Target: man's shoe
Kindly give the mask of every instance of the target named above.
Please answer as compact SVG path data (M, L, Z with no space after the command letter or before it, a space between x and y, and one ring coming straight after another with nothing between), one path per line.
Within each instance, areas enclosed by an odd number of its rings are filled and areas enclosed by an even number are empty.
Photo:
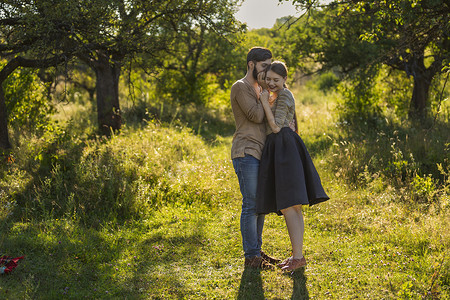
M266 261L273 265L276 265L282 261L279 259L277 259L268 255L261 250L260 253L262 258Z
M261 257L254 256L254 257L249 258L245 258L244 268L262 269L264 270L268 269L272 269L275 267L266 261Z

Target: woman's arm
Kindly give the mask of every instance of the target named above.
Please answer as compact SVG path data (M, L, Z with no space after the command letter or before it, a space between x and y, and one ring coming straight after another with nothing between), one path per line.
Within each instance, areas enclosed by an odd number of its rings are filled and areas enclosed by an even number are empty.
M293 112L291 111L295 110L295 101L291 94L288 90L284 90L280 92L279 93L277 99L277 106L276 110L274 114L274 120L277 125L281 126L285 126L286 124L287 118L290 118L294 116L290 114Z
M268 123L274 133L278 133L281 129L275 122L274 116L271 110L269 103L268 104L269 93L267 90L263 90L263 91L260 96L260 100L264 109L265 114L268 121Z

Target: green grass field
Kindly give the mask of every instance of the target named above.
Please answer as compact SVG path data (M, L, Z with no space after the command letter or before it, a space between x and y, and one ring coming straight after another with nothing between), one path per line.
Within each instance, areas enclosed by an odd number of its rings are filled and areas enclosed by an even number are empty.
M332 159L348 159L360 149L354 140L347 139L347 148L337 148L345 139L337 129L333 100L304 101L300 90L297 109L302 137L310 150L331 201L304 210L306 227L304 249L308 265L305 270L290 274L275 270L244 270L239 224L241 200L236 176L229 158L232 137L228 132L232 120L225 118L219 127L207 116L190 126L170 119L166 122L150 120L138 126L127 126L122 133L108 139L97 137L89 130L81 134L71 134L81 130L67 125L39 139L28 136L14 140L18 147L9 154L10 159L0 169L0 255L26 256L12 274L0 276L0 299L336 299L450 299L450 229L448 184L432 185L425 190L417 188L414 193L406 189L407 184L391 185L380 173L362 174L359 181L348 182L353 175L342 167L350 161L338 164ZM267 215L263 238L263 250L283 259L290 255L290 244L283 218L275 215ZM426 196L431 200L414 201ZM376 167L372 163L365 170Z

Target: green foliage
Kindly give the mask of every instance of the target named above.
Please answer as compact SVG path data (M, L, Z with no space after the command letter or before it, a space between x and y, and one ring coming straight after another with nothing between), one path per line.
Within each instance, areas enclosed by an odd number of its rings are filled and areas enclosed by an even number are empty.
M209 86L218 83L222 89L226 82L240 77L240 64L245 70L245 55L240 44L243 27L238 27L236 23L228 19L234 8L224 1L220 6L215 7L215 11L222 11L219 21L222 25L218 32L218 28L208 28L207 23L201 22L194 27L190 22L180 25L180 32L175 36L167 51L167 55L163 56L159 59L159 73L155 80L157 91L161 96L181 104L191 103L200 104L206 104L216 91Z
M28 130L44 126L48 123L50 115L54 112L54 108L50 99L45 94L45 89L43 85L39 83L39 80L36 75L36 71L25 69L18 69L8 77L3 84L4 93L6 100L7 111L9 116L8 123L14 127L22 127Z
M377 68L371 68L355 74L351 80L345 81L339 86L339 90L344 97L340 103L340 115L343 120L351 124L356 125L355 123L359 120L364 120L375 124L381 116L382 112L379 93L375 87L377 83L372 80L373 74L377 74L378 70Z
M205 105L213 95L214 91L207 87L211 84L208 80L206 75L200 76L194 76L190 79L185 78L183 75L176 71L166 70L159 75L157 82L157 87L161 98L171 99L171 101L184 105L188 103L193 103L199 105Z
M333 72L329 71L329 72L322 73L317 79L314 84L317 86L317 89L325 93L331 92L332 91L337 88L338 82L339 84L339 79Z
M381 67L378 74L373 80L377 83L373 87L376 91L379 103L383 110L383 114L389 114L389 110L401 119L406 119L410 104L409 101L412 91L412 84L402 71L390 70L385 67ZM434 96L434 93L430 94ZM433 103L437 103L434 100Z
M231 60L224 60L222 54L228 55L232 52L235 36L243 27L234 17L237 0L199 1L195 0L181 1L172 0L158 1L67 1L67 3L55 5L53 0L36 2L22 1L6 1L0 8L0 24L0 38L2 42L0 56L27 54L31 61L50 56L55 56L66 63L73 58L77 58L93 69L97 77L98 126L101 132L108 136L112 130L119 130L121 125L119 98L117 88L123 65L127 63L133 64L136 58L140 59L141 66L153 72L163 70L168 72L160 79L166 81L158 87L163 87L161 94L185 103L189 102L204 103L210 95L209 80L210 76L222 78L221 85L225 83L234 69Z
M169 98L169 94L161 94L151 89L151 84L134 85L131 92L133 97L124 102L123 111L123 115L126 125L133 128L144 126L148 122L158 121L169 126L178 126L181 128L188 127L192 129L195 134L200 135L206 142L213 143L222 136L231 136L235 129L234 121L231 116L231 108L229 104L229 82L224 83L225 87L223 90L212 75L210 77L204 91L209 95L205 103L198 104L190 103L182 105L178 102ZM125 88L121 91L126 94L129 92Z
M435 181L432 177L431 175L426 175L422 177L417 174L416 175L412 181L413 195L416 199L415 200L422 202L424 198L427 202L428 200L429 199L433 199L436 192L436 186Z
M431 106L429 86L444 70L445 62L449 57L449 15L450 9L447 2L443 1L368 1L332 1L320 8L315 7L321 1L293 1L293 3L308 10L307 22L300 22L292 26L284 33L285 39L279 41L284 43L294 45L289 52L295 64L299 59L315 62L315 64L301 64L309 73L318 69L327 70L332 68L346 74L359 70L370 76L363 81L374 80L378 73L367 71L371 68L378 68L377 65L382 64L397 72L401 71L413 79L409 87L410 105L405 105L406 101L401 99L402 105L397 105L397 110L401 116L405 116L406 112L411 116L426 116ZM370 89L364 98L368 99L372 96ZM358 86L360 78L356 78Z

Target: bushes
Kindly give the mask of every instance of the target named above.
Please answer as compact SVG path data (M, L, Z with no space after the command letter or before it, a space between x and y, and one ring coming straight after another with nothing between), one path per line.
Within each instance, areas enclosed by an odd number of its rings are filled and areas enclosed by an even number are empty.
M46 125L49 119L49 115L54 112L54 108L50 100L45 95L46 91L44 85L38 83L37 71L19 68L5 80L3 84L8 114L9 116L8 121L11 126L26 128L29 130L37 128ZM0 66L2 65L0 61Z
M349 125L344 123L339 124L340 135L334 142L329 160L330 165L337 176L354 186L377 186L376 190L380 191L380 184L385 188L390 186L399 191L399 199L408 202L430 203L437 202L441 199L443 205L448 205L448 176L449 168L448 153L449 147L448 134L450 127L448 123L440 122L431 130L406 122L398 124L386 117L384 120L380 118L373 122L362 119Z
M325 93L327 93L334 90L337 86L339 82L339 78L332 72L330 71L320 75L317 79L315 83L317 89Z
M35 140L22 149L22 154L27 160L17 160L3 171L17 177L16 188L9 187L8 176L0 180L0 186L8 188L0 196L0 203L5 209L3 217L18 219L37 220L44 218L69 218L92 225L113 220L120 222L126 220L143 218L162 205L169 203L175 203L179 205L189 205L200 202L208 205L225 197L229 197L233 189L227 185L234 180L222 180L234 175L222 154L213 156L200 137L193 135L192 130L178 127L164 128L156 122L149 122L144 128L136 131L127 129L121 134L110 139L101 138L81 139L67 135L57 139Z
M450 127L447 116L449 105L432 95L438 94L444 97L448 94L448 88L443 91L438 77L431 91L432 108L435 102L440 101L439 106L440 111L433 111L434 116L421 119L407 119L409 100L412 86L410 81L397 71L388 72L386 68L374 66L348 78L340 83L338 89L342 96L338 101L337 111L338 121L336 125L338 139L334 140L329 162L336 175L345 179L345 181L354 186L368 185L380 190L380 184L384 188L391 187L398 191L400 201L419 203L439 203L448 206L448 184L449 160L448 153L450 142L448 134Z

